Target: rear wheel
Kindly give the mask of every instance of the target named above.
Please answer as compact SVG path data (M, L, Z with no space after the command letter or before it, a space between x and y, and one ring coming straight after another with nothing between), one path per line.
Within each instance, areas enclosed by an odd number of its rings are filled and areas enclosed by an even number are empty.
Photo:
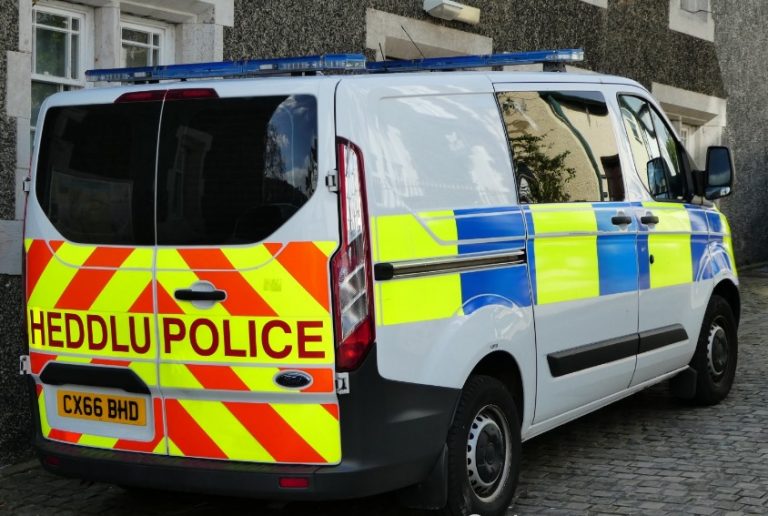
M691 362L691 367L697 371L697 381L695 401L704 405L716 404L726 397L730 390L734 380L738 353L737 326L733 312L727 301L719 296L713 295L706 310L695 354Z
M518 480L520 459L520 423L512 395L501 382L492 377L479 375L470 378L464 388L448 437L448 503L445 512L452 516L462 516L474 514L492 516L504 514L511 503Z

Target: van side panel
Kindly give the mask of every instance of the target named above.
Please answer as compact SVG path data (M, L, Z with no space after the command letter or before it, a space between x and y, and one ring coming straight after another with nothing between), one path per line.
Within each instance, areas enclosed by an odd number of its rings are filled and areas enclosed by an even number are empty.
M359 145L364 154L374 263L402 265L418 263L429 269L436 261L460 264L457 269L375 282L378 369L383 377L398 381L460 389L475 365L487 354L501 349L515 358L524 380L526 420L533 412L535 389L535 356L530 289L525 258L525 224L516 196L507 143L491 85L483 75L452 77L445 76L389 77L384 81L363 78L339 83L337 133ZM473 268L473 260L490 256L501 257L502 264Z

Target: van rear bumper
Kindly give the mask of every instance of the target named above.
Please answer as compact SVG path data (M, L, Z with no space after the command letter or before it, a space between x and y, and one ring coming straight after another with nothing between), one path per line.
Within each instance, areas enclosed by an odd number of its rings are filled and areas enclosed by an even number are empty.
M43 467L52 473L94 481L160 489L273 499L310 500L338 499L368 496L417 484L426 478L441 455L460 390L391 381L379 376L375 353L373 349L360 369L350 374L351 393L339 396L343 462L334 466L306 466L263 464L175 457L90 448L46 440L37 429L35 443ZM307 488L281 488L279 482L282 477L301 477L307 479Z

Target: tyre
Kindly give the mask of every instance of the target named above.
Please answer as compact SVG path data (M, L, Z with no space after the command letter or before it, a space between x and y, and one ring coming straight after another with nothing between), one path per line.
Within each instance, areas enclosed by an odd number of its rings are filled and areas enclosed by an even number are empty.
M484 516L504 515L512 500L518 480L520 461L520 425L517 411L512 395L502 383L492 377L479 375L470 377L464 388L447 438L448 458L448 502L444 513L451 516L463 516L476 514Z
M713 295L707 307L701 329L696 351L690 365L697 373L696 393L694 399L696 403L703 405L712 405L718 403L727 396L733 383L735 375L738 355L737 324L730 305L721 296Z

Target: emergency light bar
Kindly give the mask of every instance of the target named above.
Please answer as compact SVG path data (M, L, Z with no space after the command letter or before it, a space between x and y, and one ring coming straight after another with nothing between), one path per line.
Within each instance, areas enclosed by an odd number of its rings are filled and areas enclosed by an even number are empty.
M550 50L492 54L486 55L473 55L430 58L396 61L380 61L367 63L367 70L373 72L395 72L441 70L453 70L460 69L543 63L561 63L583 61L584 57L584 49L562 49L558 50Z
M366 71L366 57L361 54L325 54L327 55L234 61L230 61L141 67L86 70L86 81L127 82L194 79L220 77L242 77L294 73L303 73L329 71Z
M543 63L563 64L569 62L584 61L584 49L560 49L552 50L431 58L397 61L367 61L363 54L330 54L315 56L217 62L125 68L102 69L86 71L86 80L91 81L122 82L142 82L166 80L179 80L224 77L246 77L298 73L336 72L340 71L370 73L451 70Z

